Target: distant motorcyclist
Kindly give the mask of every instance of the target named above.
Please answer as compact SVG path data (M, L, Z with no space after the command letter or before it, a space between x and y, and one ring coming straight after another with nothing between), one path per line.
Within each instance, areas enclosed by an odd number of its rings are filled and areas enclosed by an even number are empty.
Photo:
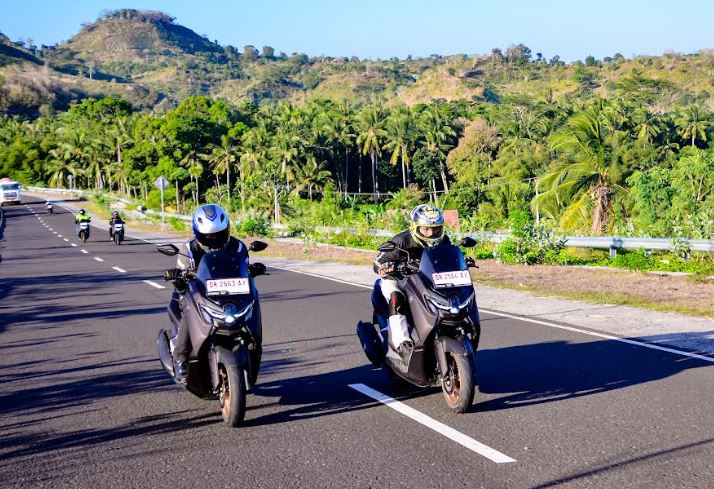
M186 242L181 248L182 255L178 255L176 268L170 269L165 272L166 280L173 281L175 289L168 307L179 318L178 331L174 340L174 358L176 365L175 372L176 380L185 382L188 367L187 363L191 349L190 334L189 329L182 315L183 306L182 302L186 284L181 279L185 270L196 271L201 259L206 253L221 250L229 250L235 252L240 260L244 260L248 267L251 275L255 276L264 270L264 266L258 263L249 265L248 249L242 241L230 235L230 228L229 217L221 206L214 204L207 204L197 208L192 217L192 227L194 238Z
M443 242L450 243L449 237L445 235L443 213L437 208L428 204L419 204L409 214L409 229L398 234L390 240L395 243L397 247L408 252L408 256L399 250L388 252L380 252L375 260L374 269L381 277L381 291L388 303L390 308L388 321L389 331L389 340L393 349L401 355L406 355L414 346L409 334L409 326L405 315L408 302L403 292L399 289L398 282L400 276L397 270L400 263L407 262L418 262L421 258L424 248L437 246Z
M81 222L90 222L92 218L88 215L84 209L80 209L78 213L75 217L75 223L78 224Z
M112 218L109 222L109 232L110 240L113 239L114 229L114 224L124 224L124 222L121 218L118 211L114 210L112 213Z

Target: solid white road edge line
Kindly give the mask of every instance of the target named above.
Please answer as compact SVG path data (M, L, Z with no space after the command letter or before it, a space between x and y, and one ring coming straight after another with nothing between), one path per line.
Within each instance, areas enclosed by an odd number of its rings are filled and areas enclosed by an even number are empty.
M113 267L111 267L115 270L121 273L127 273L126 270L123 269L119 267L115 266Z
M575 327L562 325L556 323L519 316L481 308L479 306L479 311L485 313L546 326L583 334L625 343L631 345L662 351L673 354L714 363L714 357L707 356L652 344L620 337L603 333L596 332ZM374 287L325 276L278 266L270 265L273 268L311 276L367 289L372 290Z
M103 262L104 260L102 258L98 257L94 257L95 260L99 262Z
M371 398L376 400L400 413L450 439L470 450L498 464L516 462L516 460L486 445L410 407L405 404L390 397L363 384L348 384L349 387Z
M158 289L164 289L165 287L154 282L149 280L143 280L143 282L148 284Z

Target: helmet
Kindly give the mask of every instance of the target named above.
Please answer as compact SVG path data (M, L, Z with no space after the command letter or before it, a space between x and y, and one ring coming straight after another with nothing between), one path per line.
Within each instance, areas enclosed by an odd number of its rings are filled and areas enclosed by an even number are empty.
M79 212L80 215L84 215L85 214L85 210L84 209L80 209Z
M193 215L192 222L193 233L198 242L203 246L211 250L215 250L223 248L228 242L230 236L229 217L221 206L214 204L208 204L198 207Z
M434 247L440 244L444 236L444 220L442 212L437 208L428 204L420 204L413 209L410 213L410 224L409 228L411 236L417 243L423 247ZM429 236L424 234L424 228L430 228Z

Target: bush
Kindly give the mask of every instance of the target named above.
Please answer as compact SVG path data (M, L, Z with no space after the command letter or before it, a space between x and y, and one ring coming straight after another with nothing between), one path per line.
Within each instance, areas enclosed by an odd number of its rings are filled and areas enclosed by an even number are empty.
M184 221L176 217L170 217L167 221L170 226L174 229L181 232L185 231L187 227L187 223Z
M533 223L529 214L523 211L515 211L509 217L512 237L501 242L498 246L495 253L498 260L504 263L511 263L530 264L543 263L547 260L554 260L565 246L565 238L561 236L556 236L554 232L543 225Z
M241 235L267 237L272 235L271 221L266 217L259 214L248 214L243 216L236 222L235 227L237 233Z

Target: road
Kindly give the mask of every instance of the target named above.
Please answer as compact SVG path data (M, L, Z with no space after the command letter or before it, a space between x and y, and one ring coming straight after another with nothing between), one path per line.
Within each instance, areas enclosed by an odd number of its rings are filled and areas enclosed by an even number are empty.
M245 426L234 430L223 426L217 402L199 400L173 384L161 370L155 349L156 332L166 321L165 306L171 293L160 277L174 260L157 253L153 244L130 237L119 247L108 241L107 233L96 228L86 245L76 239L72 216L56 206L57 214L44 215L40 200L26 206L6 207L0 281L0 488L83 488L304 487L545 488L714 487L714 363L515 319L483 314L483 336L477 358L478 391L472 411L459 416L448 413L439 389L422 390L399 387L368 365L353 331L356 319L371 317L368 289L277 269L256 280L261 291L264 331L264 356L258 385L249 396ZM360 383L413 409L431 428L350 387ZM500 464L446 436L444 426L513 460Z

